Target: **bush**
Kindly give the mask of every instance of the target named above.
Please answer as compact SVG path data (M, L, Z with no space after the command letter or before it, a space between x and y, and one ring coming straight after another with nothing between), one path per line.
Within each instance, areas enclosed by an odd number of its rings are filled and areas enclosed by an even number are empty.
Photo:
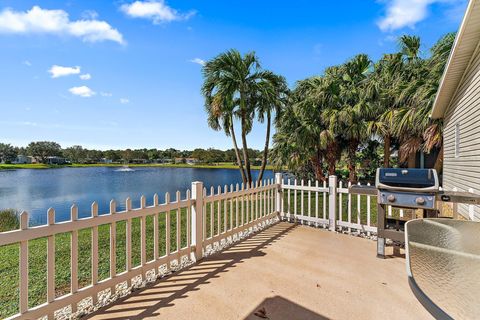
M17 211L13 209L3 209L5 210L0 210L0 232L4 232L13 230L19 228L19 216Z

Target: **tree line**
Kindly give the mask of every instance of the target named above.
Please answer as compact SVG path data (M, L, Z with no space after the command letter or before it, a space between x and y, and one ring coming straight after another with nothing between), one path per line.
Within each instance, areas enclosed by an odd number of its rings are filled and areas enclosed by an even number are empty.
M0 163L11 163L16 161L18 155L31 156L36 158L40 163L46 163L49 157L62 157L68 160L72 163L84 164L101 162L107 159L113 162L124 163L129 163L137 160L141 160L147 162L152 162L173 160L177 158L194 158L203 163L234 162L236 159L234 150L205 149L199 148L192 150L179 150L172 148L163 150L152 148L116 150L98 150L85 148L79 145L63 148L58 143L51 141L39 141L30 143L25 147L19 147L6 143L0 143ZM259 150L248 149L248 153L252 159L259 158L261 154Z
M455 38L454 32L442 37L426 54L422 54L420 37L405 35L398 38L398 48L396 52L384 54L378 61L373 61L365 54L359 54L342 64L326 68L322 74L298 81L292 89L288 88L283 77L261 67L257 56L253 52L242 55L236 50L229 50L206 62L203 68L204 83L202 89L209 126L215 130L223 130L227 136L231 137L239 169L245 183L253 183L250 171L249 156L244 151L248 148L247 136L256 122L266 122L265 145L262 156L262 164L266 163L268 159L279 168L287 168L299 176L325 181L327 175L336 173L339 168L347 169L349 181L357 182L360 171L364 177L372 174L377 166L388 167L392 166L415 167L418 153L435 155L434 168L441 170L443 158L442 121L429 119L436 92ZM269 150L271 123L277 127L273 139L273 148ZM237 143L235 127L240 128L241 146Z

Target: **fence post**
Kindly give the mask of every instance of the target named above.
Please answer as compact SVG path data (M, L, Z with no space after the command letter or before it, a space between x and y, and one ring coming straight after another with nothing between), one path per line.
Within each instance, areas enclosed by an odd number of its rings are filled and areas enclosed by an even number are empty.
M329 211L329 230L331 231L335 231L336 229L336 216L337 194L337 176L333 175L329 175L329 181L328 185L329 189L329 199L328 203Z
M195 260L198 261L203 258L203 182L197 181L192 183L192 197L195 201L194 205L192 209L191 220L191 233L192 245L195 246Z
M277 185L276 192L276 202L275 210L278 216L283 216L281 205L283 197L282 182L283 178L282 177L282 173L276 173L275 176L275 184Z

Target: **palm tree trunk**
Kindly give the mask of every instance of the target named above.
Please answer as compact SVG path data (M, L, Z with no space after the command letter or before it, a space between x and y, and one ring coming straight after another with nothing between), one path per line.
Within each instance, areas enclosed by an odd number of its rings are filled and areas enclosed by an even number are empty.
M383 167L386 168L390 167L390 161L391 149L390 151L391 145L391 136L387 134L384 138L384 152Z
M267 111L267 120L266 137L263 155L262 163L257 182L259 182L262 180L265 168L267 163L268 157L269 142L270 138L271 122L271 115L270 111Z
M326 158L328 166L328 174L330 175L334 175L336 170L336 162L337 154L336 145L335 141L329 143L327 147Z
M408 168L415 168L416 166L416 152L411 152L408 156Z
M244 107L241 113L241 119L242 135L241 133L242 139L243 154L244 158L247 177L247 183L250 187L252 183L252 179L250 166L250 162L248 154L248 149L246 137L246 113Z
M313 163L315 171L315 174L316 180L321 181L326 181L322 166L322 158L321 154L319 150L317 150L317 154L316 155L313 159Z
M349 181L353 184L357 183L358 178L356 172L356 153L358 145L358 141L356 140L351 140L348 147L348 163L349 177Z
M436 173L441 173L441 172L443 168L443 159L444 161L443 154L444 153L443 151L444 147L442 142L442 145L439 151L436 161L435 160L434 169L438 172Z
M242 180L246 185L246 179L244 167L242 161L238 147L235 134L234 128L232 123L230 130L234 147L235 152L237 160L237 163L239 167L240 173L241 171Z

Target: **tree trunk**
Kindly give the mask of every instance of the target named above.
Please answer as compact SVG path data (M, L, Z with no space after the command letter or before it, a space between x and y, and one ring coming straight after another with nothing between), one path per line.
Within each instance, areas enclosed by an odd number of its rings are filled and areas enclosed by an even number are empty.
M242 132L242 139L243 153L245 164L247 179L247 183L250 187L252 183L252 179L250 166L250 162L248 154L248 149L246 137L246 113L244 109L241 112L241 118L242 124L241 122Z
M315 174L316 180L321 181L326 181L326 179L323 170L322 161L322 157L320 151L317 151L317 155L313 158L314 170L315 168Z
M238 147L235 134L234 128L232 123L230 130L234 147L235 152L237 160L237 163L239 167L240 173L241 171L242 180L244 183L245 185L247 181L246 179L244 167L242 161Z
M434 165L434 169L440 174L442 172L443 168L443 159L444 161L443 154L443 150L444 148L443 143L442 141L442 145L440 149L436 160Z
M356 140L352 140L349 142L348 151L348 164L349 176L349 180L352 184L356 184L358 179L356 172L356 153L358 146L358 141Z
M386 135L384 138L384 152L383 167L385 168L389 168L390 166L390 161L391 149L390 151L391 145L391 137L390 135Z
M270 138L271 122L271 115L270 111L267 111L267 120L266 137L263 155L262 163L257 182L259 182L262 180L265 168L267 163L268 157L269 142Z
M329 143L327 147L326 158L328 166L328 174L331 175L335 175L336 167L337 156L337 152L336 147L337 149L336 142L334 141Z
M408 168L415 168L416 166L416 152L413 152L408 155Z

